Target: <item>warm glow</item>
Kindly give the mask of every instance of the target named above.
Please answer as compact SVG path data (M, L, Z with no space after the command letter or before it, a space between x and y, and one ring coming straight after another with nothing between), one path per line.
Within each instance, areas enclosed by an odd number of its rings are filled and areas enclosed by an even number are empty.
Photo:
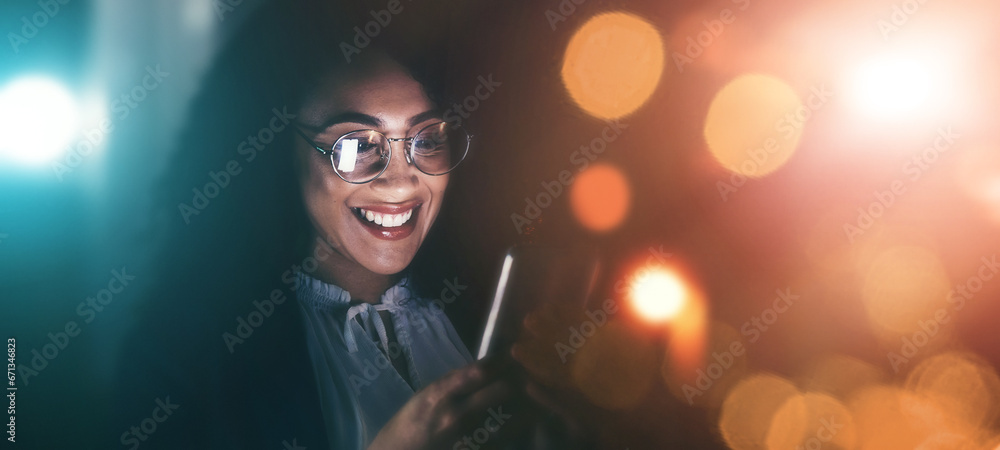
M752 177L766 176L784 165L793 154L799 143L804 127L812 117L813 110L802 103L798 95L788 84L774 77L757 74L739 76L717 93L709 109L704 128L704 136L709 149L718 162L729 171Z
M688 298L688 294L684 282L678 274L662 268L650 268L642 271L636 275L630 286L630 297L634 306L643 317L651 321L666 321L675 317L681 310Z
M852 416L848 410L840 401L828 395L816 393L806 393L792 396L775 413L770 425L766 441L768 450L779 450L803 448L823 448L844 450L853 449L856 439L856 432ZM829 430L831 423L839 427L835 430Z
M862 390L854 395L848 405L853 415L858 432L858 444L856 448L860 450L912 450L928 436L927 430L911 419L904 404L906 399L905 393L896 388L885 386L874 386Z
M726 443L734 450L758 450L766 448L766 443L773 417L787 400L799 394L798 389L789 381L774 375L762 374L753 376L742 381L730 392L723 404L719 419L719 429Z
M739 331L726 323L715 321L708 326L704 333L706 339L700 363L693 367L687 367L678 363L674 357L674 348L668 349L668 357L664 359L661 369L661 374L670 392L679 400L697 407L716 409L720 408L730 389L734 386L747 374L750 356L747 351L747 342ZM676 341L671 334L671 343Z
M625 219L629 210L631 201L631 192L626 177L616 168L603 164L592 166L578 175L570 190L570 203L575 216L584 227L597 232L606 232L618 227Z
M659 362L651 342L638 335L622 321L611 321L600 327L594 326L587 329L580 325L579 338L583 343L573 356L571 374L575 386L593 403L607 409L629 409L640 403L648 394L653 382Z
M902 246L889 249L877 256L868 269L863 290L863 297L870 320L883 331L901 334L914 333L921 330L921 324L933 320L937 311L948 306L946 299L950 286L948 277L943 266L934 254L920 247ZM944 342L943 336L936 336L937 345ZM947 328L942 325L940 334L946 334Z
M906 380L906 388L913 393L930 402L942 413L933 419L943 432L956 433L968 432L983 426L991 426L1000 412L1000 379L995 371L988 363L973 355L957 353L947 353L932 357L923 361L911 371Z
M935 63L921 61L913 58L900 56L890 56L872 59L858 67L852 77L852 98L859 112L873 118L895 118L918 112L927 105L936 83L933 74Z
M640 17L628 13L615 12L598 15L592 18L577 31L568 45L562 67L562 79L572 99L584 110L595 117L607 119L620 118L633 112L645 103L657 87L663 70L664 58L663 44L658 30Z
M850 356L838 354L822 356L811 362L803 372L801 378L801 386L811 391L824 392L838 398L847 398L855 392L863 388L885 382L888 378L886 371L872 364Z
M989 219L995 222L1000 222L1000 148L996 145L982 145L966 148L959 156L959 166L954 179L963 189L965 194L981 205L984 213Z

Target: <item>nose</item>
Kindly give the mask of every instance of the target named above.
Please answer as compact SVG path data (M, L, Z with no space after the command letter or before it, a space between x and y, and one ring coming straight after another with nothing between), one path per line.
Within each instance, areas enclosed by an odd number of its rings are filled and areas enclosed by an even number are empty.
M405 200L411 197L412 192L416 190L419 181L417 168L407 161L406 149L407 141L392 141L388 143L392 154L388 165L383 173L371 183L372 189L379 191L386 197L397 200Z

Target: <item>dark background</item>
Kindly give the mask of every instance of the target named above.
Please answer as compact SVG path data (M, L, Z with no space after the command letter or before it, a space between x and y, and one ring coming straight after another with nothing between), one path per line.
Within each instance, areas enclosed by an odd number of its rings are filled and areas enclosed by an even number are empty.
M569 99L559 74L563 52L575 29L600 11L630 10L661 29L667 52L682 51L691 26L729 2L586 0L564 19L552 26L545 12L561 8L558 0L496 2L406 3L396 34L441 25L462 39L453 43L454 92L472 92L482 75L503 83L469 118L478 147L455 175L454 207L440 220L459 237L470 289L451 313L460 332L473 341L505 247L519 243L592 243L603 249L609 267L621 267L660 246L688 265L710 302L713 319L737 327L769 305L776 289L790 288L807 299L752 350L753 367L791 376L816 354L847 353L888 371L885 348L868 325L860 295L864 274L840 260L870 251L847 244L840 223L851 222L875 190L885 189L907 155L929 143L938 125L929 122L882 128L855 118L839 97L809 123L797 154L773 176L750 181L727 201L720 200L716 182L729 177L706 150L701 127L714 93L739 73L764 72L779 75L800 92L835 76L848 55L882 45L875 22L892 11L892 2L872 2L852 15L820 2L760 1L748 12L749 23L720 37L721 56L697 60L681 74L668 56L658 89L641 109L620 121L629 128L598 159L627 173L633 201L627 220L611 233L592 233L575 222L565 193L521 234L510 220L562 170L576 171L569 155L596 137L607 124L584 113ZM100 1L70 0L31 41L18 48L0 44L0 85L22 74L44 73L63 81L71 91L109 101L141 82L147 66L159 66L171 75L116 127L102 146L60 180L49 166L26 167L0 161L0 331L17 339L18 359L23 365L71 320L82 329L18 394L18 439L22 448L118 448L121 431L110 424L113 380L121 338L135 316L157 247L150 183L162 175L189 103L212 56L259 2L246 0L219 18L210 0ZM1000 250L995 213L1000 205L975 202L958 189L957 162L947 162L929 176L890 220L908 231L877 231L873 246L920 245L935 252L955 285L974 273L980 259ZM679 440L672 416L702 414L683 408L658 384L640 404L625 411L588 410L606 448L659 448ZM995 332L1000 282L989 283L956 321L960 344L995 364L1000 358ZM985 82L968 87L977 105L963 129L971 145L996 149L996 138L983 123L995 116L997 86ZM125 267L136 279L88 324L77 312L77 306L106 286L113 270ZM40 10L35 1L7 0L0 7L0 32L19 32L23 18ZM961 73L996 75L996 41L969 49L970 61ZM359 1L344 7L360 24L380 2ZM798 41L787 30L797 24L806 29ZM809 20L830 24L830 30L811 28ZM997 12L983 6L982 15L994 19Z

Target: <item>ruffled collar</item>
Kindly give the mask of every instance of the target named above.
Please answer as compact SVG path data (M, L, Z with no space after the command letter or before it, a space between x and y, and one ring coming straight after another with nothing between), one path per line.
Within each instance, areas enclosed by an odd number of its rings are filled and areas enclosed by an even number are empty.
M358 350L357 338L351 330L355 324L351 324L355 317L360 315L360 321L367 329L373 329L384 346L388 345L385 327L377 312L387 310L391 312L405 308L415 297L410 289L408 277L404 277L395 285L389 288L381 297L379 303L375 304L365 302L353 303L349 292L336 285L319 280L301 272L296 273L296 290L299 301L304 305L317 309L338 313L345 313L340 320L346 346L351 353Z

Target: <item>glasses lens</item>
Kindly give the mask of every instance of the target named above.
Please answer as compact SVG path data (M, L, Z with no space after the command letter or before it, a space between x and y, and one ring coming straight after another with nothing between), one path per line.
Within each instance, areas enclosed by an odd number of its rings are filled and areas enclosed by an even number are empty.
M347 134L340 138L334 146L331 158L334 167L342 178L350 182L364 182L373 179L383 171L389 160L388 143L381 134L371 131L360 131Z
M414 137L411 146L414 164L422 171L428 174L437 175L447 173L456 167L464 158L468 149L469 141L469 136L463 128L442 122L423 129Z

